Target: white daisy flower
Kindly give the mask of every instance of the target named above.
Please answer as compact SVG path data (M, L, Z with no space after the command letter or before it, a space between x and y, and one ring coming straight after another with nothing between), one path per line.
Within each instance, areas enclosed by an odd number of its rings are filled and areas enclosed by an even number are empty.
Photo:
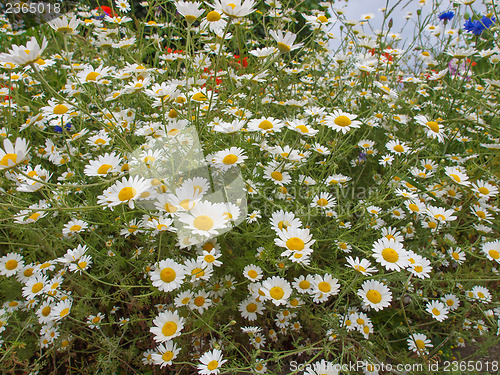
M145 178L138 176L126 178L124 176L121 181L118 181L108 189L102 195L98 197L98 204L110 207L125 203L132 209L134 208L134 202L141 197L142 194L150 188L150 184Z
M186 270L184 265L177 263L171 259L167 259L159 262L159 263L149 274L151 278L153 285L162 291L166 292L170 292L174 290L179 288L182 284L186 274Z
M28 156L28 142L21 138L16 138L15 145L6 137L3 142L4 147L0 149L0 170L5 169L11 168L16 166L23 162Z
M217 168L224 171L234 166L244 163L244 160L248 158L244 154L244 149L237 147L232 147L225 150L219 151L212 155L209 161Z
M399 271L405 268L410 265L406 251L401 243L391 239L390 240L385 237L376 241L373 246L373 256L376 260L379 263L383 266L388 270L394 270Z
M16 253L10 253L0 258L0 274L8 277L15 275L24 267L24 263L23 259L21 255Z
M378 272L378 271L375 267L371 267L371 262L366 259L361 259L361 260L357 257L354 259L350 256L346 258L348 264L354 269L360 273L365 276L370 276L374 273Z
M281 30L276 31L274 30L270 30L269 33L277 43L277 47L281 53L286 53L302 47L303 43L294 44L295 38L296 40L297 35L289 31L284 34Z
M22 289L22 295L28 300L33 299L34 297L45 293L48 282L48 277L42 274L34 274L34 276L28 279L25 285Z
M261 268L261 267L251 264L250 264L246 266L245 267L243 271L243 276L247 278L249 280L253 282L255 282L261 280L263 276L263 272Z
M253 321L257 319L257 314L263 314L264 310L262 302L260 302L253 298L248 298L240 303L238 307L240 312L241 312L242 317L248 319L249 321Z
M194 234L200 235L204 237L213 237L219 234L221 230L226 229L228 220L225 215L225 205L223 204L213 203L207 201L199 203L187 213L179 213L178 217L181 222L185 224L185 228L189 230Z
M181 348L176 346L178 345L172 341L168 341L161 344L155 348L155 352L151 356L152 360L155 364L160 365L160 369L168 365L172 365L172 361L176 358L181 349Z
M355 120L357 117L357 115L353 115L342 111L343 110L336 110L331 114L326 116L325 118L327 126L332 129L338 132L345 134L354 128L359 128L362 122Z
M155 335L154 340L157 342L163 342L168 341L180 335L182 330L184 326L185 319L181 317L175 312L165 311L167 312L160 313L153 321L154 326L150 328L150 332Z
M340 284L338 283L338 279L334 278L331 274L326 274L322 276L317 274L314 279L312 291L313 295L313 300L317 303L326 301L330 296L338 294L340 288Z
M434 318L440 322L445 320L448 316L448 310L444 303L440 301L432 301L426 304L426 311L430 313L433 317Z
M460 301L457 296L456 296L453 294L445 294L441 299L441 301L445 304L448 309L452 311L456 310L459 306L460 305Z
M247 16L256 10L252 8L256 5L255 4L254 0L214 0L214 4L213 6L217 12L222 13L226 15L231 18L241 18Z
M428 339L426 335L420 333L416 333L411 335L410 336L407 340L408 347L411 351L415 352L419 355L425 355L429 353L428 348L433 346L430 339Z
M71 298L67 298L67 299L60 301L54 306L53 306L52 310L50 314L51 319L55 321L58 321L69 315L72 306L72 302Z
M365 306L371 308L375 309L377 311L381 310L386 307L389 306L392 299L392 294L389 288L384 284L378 281L374 280L367 280L362 284L361 289L357 290L357 295L362 299Z
M269 278L262 282L262 290L267 298L273 302L277 306L287 303L287 299L290 297L292 289L291 289L290 285L286 279L276 276L272 276L274 277Z
M485 254L488 259L492 261L497 261L495 262L500 263L500 240L495 240L495 241L483 243L482 248L483 253Z
M445 174L448 176L456 183L463 186L469 186L470 182L468 181L469 177L463 172L459 169L454 167L445 167Z
M223 364L227 362L227 360L223 360L222 352L216 348L211 351L205 352L200 358L200 363L197 367L199 375L205 375L218 374L220 373L220 369ZM215 0L216 2L219 0Z

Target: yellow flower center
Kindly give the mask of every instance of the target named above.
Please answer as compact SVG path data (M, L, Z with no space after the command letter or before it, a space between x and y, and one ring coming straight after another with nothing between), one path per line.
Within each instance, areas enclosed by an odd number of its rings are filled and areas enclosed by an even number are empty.
M213 221L209 216L205 215L200 215L194 220L193 225L196 229L204 231L206 231L210 230L213 226L214 222Z
M77 232L81 230L82 228L82 226L78 225L74 225L70 227L70 231L75 232Z
M323 198L319 199L317 202L318 206L324 207L325 206L328 204L328 200Z
M331 290L331 285L329 283L325 282L322 282L318 283L318 288L321 292L326 293L330 292Z
M97 81L95 80L99 77L100 73L96 72L92 72L88 74L85 79L86 79L87 82L92 81Z
M205 256L204 260L208 263L213 263L215 261L215 257L213 255L209 254Z
M454 303L454 301L450 299L449 298L446 302L447 307L448 306L452 306Z
M184 199L179 203L179 207L180 206L186 210L188 210L194 207L194 201L193 203L190 199ZM191 203L193 206L193 207L191 207Z
M61 114L65 114L69 109L66 105L62 104L59 104L55 106L52 113L60 115Z
M260 123L258 126L260 129L266 130L274 128L273 127L272 123L270 121L266 120L265 120L261 122Z
M417 347L421 350L425 348L425 344L423 340L417 339L419 340L415 340L415 343Z
M108 164L104 164L100 166L97 171L98 174L107 174L110 169L112 169L112 165Z
M26 277L31 277L33 275L34 271L34 269L33 268L29 268L25 270L24 269L23 275Z
M246 308L247 311L251 313L254 313L257 309L257 305L254 303L249 303Z
M306 280L302 280L299 284L299 286L300 288L305 290L310 288L310 282Z
M419 212L420 210L418 206L416 204L412 203L407 206L414 212Z
M334 123L338 126L344 127L348 126L352 124L352 122L347 116L341 115L343 116L338 116L334 121Z
M131 199L135 196L137 192L135 188L131 187L126 187L121 189L118 195L118 199L123 202L123 201L127 201Z
M215 22L220 20L221 19L221 15L216 11L210 11L207 15L206 19L210 22Z
M488 254L494 259L498 259L500 258L500 254L497 250L491 249L493 250L489 250Z
M60 317L63 317L69 314L69 308L63 308L65 309L61 310L60 315Z
M170 268L165 268L161 270L160 274L160 278L163 282L167 283L171 283L176 277L176 273L174 269Z
M440 129L439 128L439 124L437 122L433 121L430 121L425 124L434 132L437 133L439 133Z
M450 177L454 178L452 179L459 183L460 181L461 183L461 179L460 176L459 176L456 174L450 174Z
M186 19L188 23L194 23L196 21L197 17L193 15L186 15L185 18Z
M193 301L195 305L199 307L204 305L205 301L205 298L201 296L197 296Z
M166 362L168 362L172 360L174 356L174 353L171 351L166 351L166 352L162 354L162 360Z
M10 165L8 164L15 165L17 161L17 154L11 153L7 153L9 154L4 155L1 160L0 163L1 166L5 166L6 167ZM11 163L8 162L10 161Z
M199 268L195 268L194 270L193 268L191 275L195 276L197 278L204 276L204 272L203 269Z
M323 23L327 23L328 21L327 17L323 15L322 15L318 17L317 20L318 22Z
M278 181L282 181L283 180L283 176L281 172L277 171L275 171L271 173L271 177L276 180Z
M171 321L164 323L162 330L162 334L165 336L171 336L177 332L177 328L178 328L176 323L172 321Z
M435 316L438 316L442 313L436 308L434 308L433 307L432 312Z
M271 298L278 300L282 299L284 295L284 290L280 287L276 286L270 289L270 294Z
M374 304L377 304L381 302L382 298L382 297L381 293L376 290L369 290L366 295L366 298L371 302Z
M277 45L280 52L285 53L290 51L291 50L290 46L286 45L285 43L279 42L278 41Z
M381 254L384 259L384 260L390 263L395 263L399 260L399 256L398 254L394 249L390 248L384 248Z
M366 272L366 269L360 265L357 265L353 268L359 272L364 273L362 272Z
M235 155L233 154L229 154L225 156L222 161L224 164L229 165L236 163L236 162L238 159L239 158Z
M212 251L210 250L214 249L214 245L210 242L208 242L203 245L203 250L208 251Z
M258 273L254 270L250 270L247 274L250 278L255 279L257 276L258 278Z
M192 100L198 101L202 102L200 101L206 101L207 99L207 97L202 93L197 93L192 96Z
M295 128L298 129L303 133L307 133L309 132L308 128L304 125L300 125Z
M399 152L400 152L400 153L404 151L404 150L403 146L399 145L397 145L393 147L394 151Z
M18 264L18 262L16 260L12 259L8 261L7 261L5 265L5 268L8 270L13 270L17 268Z
M477 190L482 194L485 195L489 194L489 190L485 187L481 187Z
M97 316L92 319L92 323L96 324L100 322L100 320L101 320L99 316Z
M32 289L32 293L36 294L37 293L41 291L44 285L42 285L44 284L40 282L33 284L31 291Z
M297 237L292 237L286 241L286 247L291 250L296 251L300 251L300 250L304 249L305 245L304 241L301 239Z
M419 265L418 265L414 267L414 270L419 273L423 271L423 267Z
M51 307L50 306L46 306L42 309L41 314L45 317L47 317L50 313L51 311Z
M207 368L210 371L216 370L214 369L218 368L218 364L219 365L218 361L214 360L213 360L208 363ZM230 3L229 5L231 5Z
M87 266L87 262L83 261L78 263L79 268L83 269Z

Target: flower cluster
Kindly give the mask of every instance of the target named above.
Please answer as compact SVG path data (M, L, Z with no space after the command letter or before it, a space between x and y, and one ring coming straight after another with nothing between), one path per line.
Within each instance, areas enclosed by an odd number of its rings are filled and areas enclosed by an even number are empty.
M138 19L129 0L117 0L97 8L81 4L71 13L27 32L18 32L0 15L0 215L1 229L0 280L3 301L0 307L0 356L6 373L57 373L81 368L82 373L170 372L209 375L223 373L291 373L290 362L308 364L299 371L307 375L338 374L340 363L363 362L363 374L378 374L376 363L430 363L437 355L447 359L460 354L457 348L479 341L485 346L498 344L500 309L497 289L500 259L499 203L500 121L498 117L500 94L498 30L495 26L499 6L485 1L482 20L468 20L462 34L459 23L474 0L454 0L453 11L446 11L448 4L433 2L431 14L423 8L405 17L419 36L410 48L394 30L388 8L349 21L345 9L327 2L308 2L309 7L290 9L280 0L165 1L160 8L153 2L141 2L146 18Z

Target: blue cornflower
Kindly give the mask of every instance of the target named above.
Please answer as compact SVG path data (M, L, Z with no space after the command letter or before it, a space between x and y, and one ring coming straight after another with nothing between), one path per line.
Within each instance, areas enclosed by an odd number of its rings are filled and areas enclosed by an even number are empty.
M55 132L60 133L62 133L63 129L61 126L57 125L54 128ZM72 123L68 123L64 126L67 131L69 131L70 130L72 125L70 124Z
M475 35L480 35L483 31L485 28L481 22L476 20L477 21L473 21L470 19L466 21L466 22L464 25L464 30L468 31L466 32L471 32Z
M491 27L492 24L496 21L494 17L490 18L486 16L483 16L481 20L477 20L473 21L471 19L467 20L465 24L464 23L464 28L467 32L471 32L475 35L481 35L482 32L487 28Z
M485 27L486 28L490 28L493 23L495 23L495 19L494 17L490 18L486 16L483 16L481 20L481 22Z
M439 20L446 21L447 21L451 20L454 16L454 12L452 11L447 11L442 13L438 16Z

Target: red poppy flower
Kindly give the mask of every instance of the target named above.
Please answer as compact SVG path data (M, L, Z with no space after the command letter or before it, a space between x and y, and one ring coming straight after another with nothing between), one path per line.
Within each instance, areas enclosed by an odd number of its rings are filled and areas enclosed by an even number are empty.
M110 17L114 17L115 15L113 11L110 7L106 6L98 6L100 7L96 7L95 10L100 10L105 13Z

